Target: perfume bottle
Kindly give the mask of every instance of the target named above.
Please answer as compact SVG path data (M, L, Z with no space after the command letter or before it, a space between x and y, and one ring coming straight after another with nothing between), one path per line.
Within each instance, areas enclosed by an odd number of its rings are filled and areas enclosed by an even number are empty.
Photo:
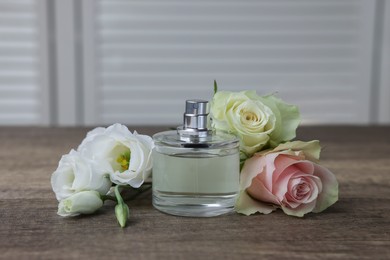
M235 136L225 133L216 133L209 128L209 105L207 101L201 100L187 100L185 109L183 126L177 128L177 130L161 132L154 135L155 147L153 151L153 206L163 212L174 215L198 217L210 217L232 212L239 189L239 141Z

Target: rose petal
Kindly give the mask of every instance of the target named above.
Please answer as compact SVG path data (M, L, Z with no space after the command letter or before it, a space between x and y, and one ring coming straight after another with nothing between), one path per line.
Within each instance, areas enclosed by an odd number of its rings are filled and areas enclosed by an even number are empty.
M314 141L306 142L299 141L287 142L279 145L272 151L284 151L286 150L299 151L303 152L307 160L315 162L319 160L321 148L320 144L318 140L312 140Z
M278 179L278 181L274 183L272 193L276 195L281 202L288 190L288 185L290 181L291 176L292 176L298 172L299 172L299 169L294 166L296 165L292 165L285 169Z
M273 182L276 182L280 176L280 174L284 172L286 169L287 168L299 162L298 161L294 156L287 155L282 152L281 153L277 153L275 154L279 154L275 159L274 163L275 165L275 171L273 175ZM285 174L282 176L285 177Z
M262 157L256 156L256 155L251 158L246 160L240 176L240 194L236 202L235 209L238 213L249 215L258 212L265 214L272 212L277 207L252 199L245 190L251 186L253 178L261 184L260 188L264 188L264 194L270 194L263 184L256 176L263 173L265 169L266 164L266 160ZM279 203L271 198L270 200Z
M312 175L315 169L314 164L313 162L307 160L303 160L296 163L295 166L302 172L306 175Z
M298 199L296 200L302 203L307 203L317 199L318 195L322 190L322 183L320 179L316 176L310 175L302 172L298 172L291 178L303 180L302 181L302 183L306 183L310 188L310 193L306 196L300 200ZM294 198L296 198L295 195Z
M282 207L283 212L287 214L288 215L300 217L301 217L305 216L303 215L310 212L314 209L316 205L316 201L314 201L306 204L302 204L299 206L293 209L289 208L289 207L282 204L281 209Z
M307 198L306 203L312 202L313 201L317 199L319 194L322 192L322 183L320 179L316 176L310 176L310 178L308 178L308 182L310 183L311 187L311 192L310 197Z
M317 213L322 211L330 206L335 203L338 199L338 183L336 178L333 173L326 168L319 165L315 165L315 168L314 175L319 177L321 179L322 185L322 191L318 196L316 203L317 201L317 203L313 211L313 212Z
M273 205L267 204L260 201L255 200L248 195L246 191L241 191L235 205L235 211L242 214L249 215L259 212L264 214L268 214L275 210L277 207Z
M300 115L298 107L294 105L289 105L279 98L278 98L273 95L270 95L258 98L265 104L270 107L277 118L280 125L275 127L275 131L271 135L271 139L274 143L278 144L284 141L288 141L296 137L296 130L300 122Z
M275 159L280 155L276 153L274 154L269 154L261 158L264 160L265 160L265 171L263 171L263 174L259 175L259 179L263 182L264 186L270 191L274 190L273 189L273 175L276 167L274 161L276 160Z
M253 177L252 183L250 187L246 189L247 193L253 198L262 201L272 203L278 205L280 204L281 198L280 200L266 188L261 180L260 180L257 175L254 179Z
M244 190L250 186L253 178L262 172L265 166L265 160L263 160L259 157L258 156L254 156L251 158L246 160L240 174L240 190Z

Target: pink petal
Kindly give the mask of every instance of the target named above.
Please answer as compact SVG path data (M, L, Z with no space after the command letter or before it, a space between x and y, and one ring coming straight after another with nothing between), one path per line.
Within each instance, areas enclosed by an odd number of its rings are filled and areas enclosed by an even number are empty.
M272 193L281 201L284 197L288 190L288 186L291 176L292 176L300 171L296 168L294 164L292 165L291 165L282 172L279 177L277 181L274 185Z
M303 217L306 213L312 212L315 207L316 203L314 200L313 202L305 204L301 204L301 205L293 209L288 207L289 206L282 205L281 207L285 214L295 216L299 217Z
M273 154L268 154L263 157L265 160L266 165L265 166L265 173L263 170L263 173L259 175L260 180L269 191L272 191L273 181L273 176L275 169L275 162L274 164L275 159L280 155L277 153L271 153Z
M322 192L318 195L317 202L315 209L312 211L317 213L322 211L333 204L338 200L338 183L336 178L333 173L326 168L319 165L313 165L315 166L314 175L319 177L321 179L322 185Z
M277 207L273 205L267 204L266 203L255 200L248 195L246 191L242 191L239 196L236 202L235 207L235 211L242 214L249 215L259 212L264 214L268 214L275 210Z
M322 190L322 184L320 179L316 176L311 176L307 178L307 182L310 184L311 188L310 196L307 197L305 202L307 203L317 200L318 196Z
M310 190L304 198L299 199L295 196L293 196L296 202L304 203L308 203L316 199L317 199L319 193L321 192L322 188L322 184L320 179L316 176L306 174L302 172L297 172L292 178L301 180L302 183L306 183L309 186ZM294 187L295 186L299 184L300 183L298 183L288 187L290 192Z
M265 170L266 162L264 156L255 155L251 158L246 160L240 176L240 193L239 197L236 202L235 209L238 213L241 213L247 215L253 214L257 212L267 214L275 210L276 206L272 205L259 201L257 201L248 195L246 189L252 185L253 180L260 185L259 189L263 189L265 191L264 194L274 196L268 192L257 176L264 174Z
M252 183L252 179L256 177L259 174L263 172L266 162L262 156L259 156L255 155L249 159L246 160L240 174L240 190L244 190L249 187Z
M314 163L310 161L304 160L303 160L296 163L295 166L300 169L300 171L304 173L304 174L308 174L312 175L314 171Z
M280 205L280 200L277 199L264 185L260 178L257 177L252 180L252 183L250 187L246 190L249 195L253 198L262 201L272 203L278 205Z
M285 154L279 154L279 155L275 160L275 171L273 175L273 182L276 182L277 180L280 176L286 169L287 168L299 162L297 158L293 156Z
M292 195L288 194L286 194L284 201L283 199L283 204L293 209L297 208L298 206L302 204L302 203L296 201L294 197Z

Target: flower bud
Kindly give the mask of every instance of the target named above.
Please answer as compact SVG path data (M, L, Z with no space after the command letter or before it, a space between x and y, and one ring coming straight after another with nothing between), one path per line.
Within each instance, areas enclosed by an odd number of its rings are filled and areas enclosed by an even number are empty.
M75 216L81 214L90 214L95 212L95 211L103 206L103 202L101 198L100 199L100 194L96 191L83 191L74 194L67 198L60 201L57 214L64 217L69 216Z
M126 226L126 223L129 216L129 210L128 206L124 203L120 203L115 206L115 214L118 221L118 222L122 228Z

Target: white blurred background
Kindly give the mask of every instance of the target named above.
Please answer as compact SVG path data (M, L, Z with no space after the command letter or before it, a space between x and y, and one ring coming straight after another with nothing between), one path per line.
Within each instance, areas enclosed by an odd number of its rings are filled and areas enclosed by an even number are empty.
M160 0L119 1L115 0L0 0L0 125L52 125L57 126L92 125L105 125L116 122L133 125L180 125L185 99L194 98L210 99L213 93L213 79L217 80L220 90L236 90L255 89L260 94L276 93L288 102L300 106L304 124L390 124L390 1L383 0Z

